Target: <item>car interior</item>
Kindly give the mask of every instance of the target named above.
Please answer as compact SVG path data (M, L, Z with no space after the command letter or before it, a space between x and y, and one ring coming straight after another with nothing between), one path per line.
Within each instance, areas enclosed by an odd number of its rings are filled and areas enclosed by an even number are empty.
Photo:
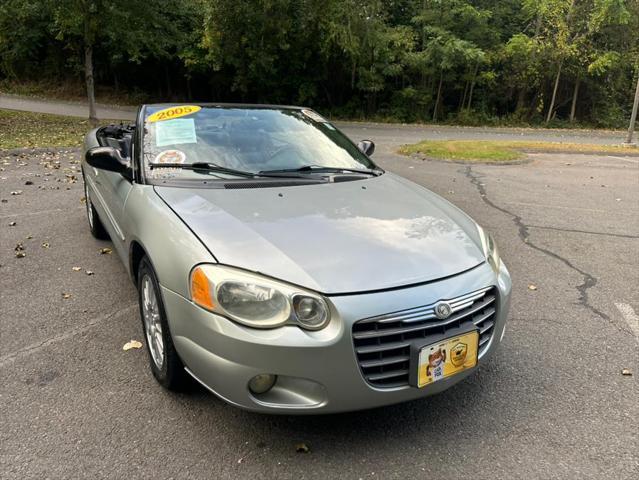
M129 160L131 156L131 149L135 128L135 124L112 124L101 128L97 131L97 138L101 146L108 146L113 147L119 150L122 157Z

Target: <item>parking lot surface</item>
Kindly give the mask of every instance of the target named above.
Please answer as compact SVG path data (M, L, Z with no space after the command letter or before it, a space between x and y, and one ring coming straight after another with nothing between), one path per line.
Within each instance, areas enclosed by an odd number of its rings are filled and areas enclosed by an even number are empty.
M638 405L639 343L639 157L534 154L527 163L497 166L458 164L402 157L393 153L401 142L422 140L424 132L406 127L369 128L350 124L345 130L356 140L367 136L379 144L374 158L381 166L427 187L459 206L494 234L514 281L511 313L505 339L495 356L470 378L442 394L406 404L355 413L315 417L269 416L239 411L199 388L183 394L166 393L152 378L144 349L123 351L122 346L131 339L143 340L134 289L115 253L99 253L111 244L91 238L86 222L77 150L48 150L5 152L0 155L0 358L0 478L355 478L597 478L636 479L639 471ZM304 443L309 453L296 451Z

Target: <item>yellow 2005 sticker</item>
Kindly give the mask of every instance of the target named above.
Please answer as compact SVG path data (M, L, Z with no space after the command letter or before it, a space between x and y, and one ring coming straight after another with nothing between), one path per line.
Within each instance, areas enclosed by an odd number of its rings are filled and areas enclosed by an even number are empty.
M182 117L196 112L202 109L200 106L190 105L182 105L178 106L174 106L164 109L158 111L150 115L147 119L148 122L154 122L172 119Z

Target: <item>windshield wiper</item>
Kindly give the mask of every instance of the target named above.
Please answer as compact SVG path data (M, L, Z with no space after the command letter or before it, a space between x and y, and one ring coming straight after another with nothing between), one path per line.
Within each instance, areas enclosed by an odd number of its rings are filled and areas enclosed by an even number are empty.
M384 173L384 170L378 168L372 169L360 169L341 167L332 167L317 165L306 165L298 168L284 169L261 171L258 174L267 174L274 173L274 174L283 173L354 173L367 175L378 176Z
M213 163L203 162L196 162L191 164L173 163L148 163L150 169L163 168L173 168L197 171L201 171L226 174L248 178L266 177L279 178L307 178L301 175L294 176L288 175L277 175L274 171L272 175L267 172L259 172L257 173L233 169Z

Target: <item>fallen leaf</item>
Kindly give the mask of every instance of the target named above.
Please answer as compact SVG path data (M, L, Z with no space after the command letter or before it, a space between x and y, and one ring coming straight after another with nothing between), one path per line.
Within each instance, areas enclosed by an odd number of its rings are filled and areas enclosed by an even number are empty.
M528 287L528 289L533 291L536 290L537 290L537 286L533 284L530 284Z
M78 271L82 270L81 269L81 267L74 266L73 268L72 266L72 270L77 272Z
M136 340L130 340L129 342L125 343L123 347L121 348L125 351L127 351L131 349L139 349L142 347L142 343Z
M626 368L624 368L623 370L622 368L621 374L625 376L632 376L632 371L630 369Z
M297 453L308 453L310 452L310 448L304 443L300 443L295 446L295 448Z
M88 276L94 275L94 272L90 270L87 270L85 271L86 275L90 275Z
M104 247L99 250L100 254L110 254L112 253L112 249L109 247Z
M71 298L72 295L69 293L62 293L62 297L63 299L67 299Z

